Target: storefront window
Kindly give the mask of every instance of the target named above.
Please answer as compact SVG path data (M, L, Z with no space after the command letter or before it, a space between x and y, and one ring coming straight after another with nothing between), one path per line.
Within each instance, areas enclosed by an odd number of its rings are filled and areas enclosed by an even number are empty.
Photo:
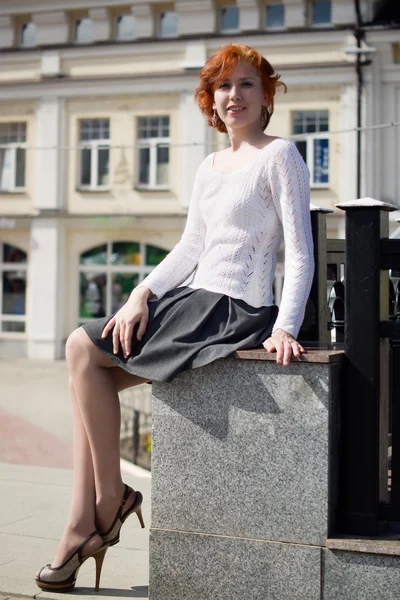
M126 303L131 292L160 261L167 255L168 251L159 247L131 241L123 241L121 242L111 242L88 249L80 255L80 287L79 310L79 324L116 312Z
M0 242L0 333L24 333L26 329L26 316L27 262L27 254L21 249L12 245Z
M87 320L93 318L99 318L105 316L105 308L106 304L105 300L106 284L107 277L105 273L88 272L86 273L80 273L80 319Z
M107 264L107 245L106 244L94 247L85 252L81 254L80 259L80 264L85 265L91 265L96 264L100 265Z

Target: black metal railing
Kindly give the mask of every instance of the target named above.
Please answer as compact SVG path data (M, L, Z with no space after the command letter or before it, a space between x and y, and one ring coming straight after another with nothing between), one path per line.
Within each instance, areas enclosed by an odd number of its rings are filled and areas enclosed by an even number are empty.
M326 211L315 209L311 213L316 263L315 275L300 339L312 342L342 342L345 355L343 370L340 413L341 425L340 499L337 526L344 533L363 535L377 535L389 522L400 521L400 240L388 238L388 212L397 208L375 201L359 201L338 206L346 211L346 240L326 240Z

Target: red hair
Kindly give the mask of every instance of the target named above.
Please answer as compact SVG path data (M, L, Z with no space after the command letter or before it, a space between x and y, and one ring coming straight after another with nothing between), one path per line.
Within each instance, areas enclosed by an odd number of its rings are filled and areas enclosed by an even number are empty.
M286 85L280 79L280 75L276 73L270 63L260 54L254 49L246 45L240 44L229 44L220 48L214 55L209 58L200 73L200 82L195 93L195 99L200 109L207 119L209 125L212 126L214 94L216 87L221 81L225 80L234 67L242 60L248 62L257 72L261 79L264 92L267 103L266 108L267 115L264 130L269 122L274 110L274 96L277 88L281 86L286 93ZM228 132L222 120L218 117L216 125L216 129L223 133Z

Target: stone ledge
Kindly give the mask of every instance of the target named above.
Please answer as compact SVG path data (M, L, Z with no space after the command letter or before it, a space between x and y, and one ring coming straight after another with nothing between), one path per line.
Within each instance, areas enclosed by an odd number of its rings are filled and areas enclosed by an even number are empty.
M400 538L399 534L393 534L392 539L390 533L386 537L368 538L350 537L336 538L328 538L326 541L326 547L330 550L340 550L349 552L353 552L369 554L375 554L396 556L400 556Z
M329 364L339 362L344 355L344 351L337 349L328 349L324 350L312 347L306 347L307 352L298 359L292 356L291 363L310 363ZM234 353L232 357L236 359L247 360L276 361L276 353L270 353L263 349L254 349L250 350L241 350Z

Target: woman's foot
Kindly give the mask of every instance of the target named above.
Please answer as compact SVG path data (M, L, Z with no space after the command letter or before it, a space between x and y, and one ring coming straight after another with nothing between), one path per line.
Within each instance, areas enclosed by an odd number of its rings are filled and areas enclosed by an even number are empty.
M56 552L56 554L51 564L52 568L59 567L83 542L88 536L88 534L67 527L65 530ZM83 557L88 556L100 548L103 544L102 537L98 534L89 539L82 552ZM93 526L88 533L90 534L93 529Z
M79 570L81 565L90 557L94 558L96 566L95 589L96 593L99 589L101 573L104 558L108 548L107 544L102 543L100 547L96 549L97 543L89 543L96 538L101 538L95 529L63 560L61 565L57 566L52 566L48 564L41 568L34 579L38 587L45 591L54 591L60 593L70 591L74 588ZM74 536L66 535L71 543ZM65 542L64 536L60 546ZM56 561L52 561L54 565Z

